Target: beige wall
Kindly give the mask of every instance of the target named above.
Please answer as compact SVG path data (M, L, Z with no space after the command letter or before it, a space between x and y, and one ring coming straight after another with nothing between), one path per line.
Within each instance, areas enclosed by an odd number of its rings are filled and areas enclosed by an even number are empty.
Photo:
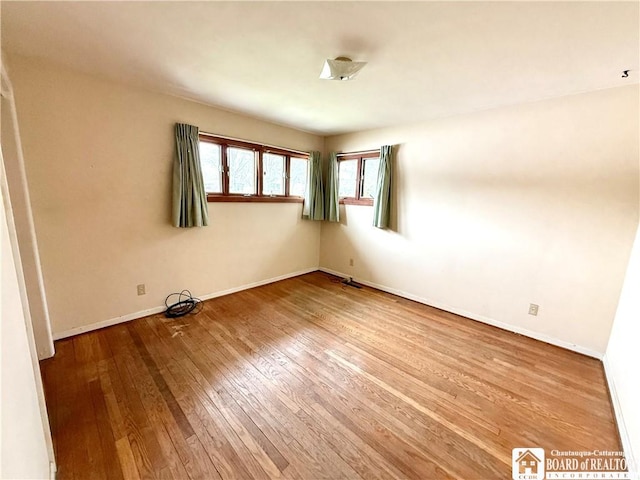
M170 226L171 169L174 149L173 128L176 121L198 125L201 130L300 150L323 149L323 138L173 97L131 88L25 58L9 57L33 211L54 337L77 328L140 312L162 305L167 294L185 289L203 296L303 270L317 268L319 259L319 224L300 220L301 204L267 204L221 203L209 204L211 227L194 229L178 229ZM136 284L146 283L147 295L137 297Z
M518 331L598 356L605 351L638 219L638 86L630 86L455 117L411 127L383 129L327 138L325 151L352 151L375 148L383 144L398 144L395 170L396 232L381 231L371 227L372 207L341 206L342 224L323 224L321 235L321 266L452 311ZM537 303L540 307L538 317L527 315L529 303ZM349 258L354 258L355 267L349 267Z
M54 355L54 349L47 306L37 242L33 220L19 133L11 83L3 61L2 79L1 120L0 137L2 141L2 149L5 168L19 245L22 270L24 274L29 307L29 314L33 325L34 337L39 359L48 358Z
M177 121L199 125L201 130L299 149L323 149L323 138L172 97L130 88L20 57L10 58L28 177L54 335L160 306L168 293L186 288L202 296L321 266L473 318L487 321L594 355L604 354L638 217L638 86L624 87L434 121L427 124L365 132L326 138L326 151L370 149L386 143L399 145L396 161L396 232L385 232L370 227L371 207L348 206L339 225L317 224L300 221L300 204L209 204L213 227L180 231L169 225L173 123ZM526 315L529 302L541 305L538 317ZM148 295L137 297L136 284L146 283Z

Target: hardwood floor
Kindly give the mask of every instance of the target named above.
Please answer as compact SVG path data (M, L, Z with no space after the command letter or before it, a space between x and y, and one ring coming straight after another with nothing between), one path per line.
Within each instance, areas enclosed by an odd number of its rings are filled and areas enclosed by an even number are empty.
M371 289L344 287L334 277L318 272L207 301L199 314L178 319L156 315L56 342L57 356L41 363L60 479L217 478L355 479L364 478L438 479L443 478L482 479L511 478L511 451L515 446L565 450L621 450L601 364L596 360Z

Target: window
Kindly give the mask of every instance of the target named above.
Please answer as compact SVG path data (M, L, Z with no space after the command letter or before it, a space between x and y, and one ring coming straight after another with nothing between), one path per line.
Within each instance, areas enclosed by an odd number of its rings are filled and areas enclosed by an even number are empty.
M227 139L206 134L201 134L199 144L200 158L205 189L208 201L251 201L284 202L302 202L307 186L308 154L269 147L263 145Z
M222 193L222 150L221 146L213 143L206 142L200 142L200 158L205 190L207 192L218 193Z
M309 164L308 159L299 157L291 157L290 162L290 176L289 180L290 190L289 195L294 196L303 197L305 194L308 178L308 172Z
M344 160L339 163L339 186L338 190L340 198L356 198L357 194L356 190L357 184L358 160L354 159L347 159L349 160Z
M361 198L367 198L374 199L377 183L378 173L380 161L379 157L374 158L363 158L362 177L362 187Z
M376 187L380 160L378 151L364 154L342 154L338 156L338 195L341 203L347 204L372 205Z

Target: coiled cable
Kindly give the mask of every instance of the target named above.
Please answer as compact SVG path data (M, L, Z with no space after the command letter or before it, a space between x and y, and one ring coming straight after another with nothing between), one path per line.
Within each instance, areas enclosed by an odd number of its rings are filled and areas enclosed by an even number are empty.
M203 304L201 300L192 296L191 292L185 289L179 293L172 293L166 297L165 302L166 310L164 315L168 318L174 318L181 317L190 313L197 309L196 314L202 310ZM169 306L169 299L174 296L178 296L177 301Z

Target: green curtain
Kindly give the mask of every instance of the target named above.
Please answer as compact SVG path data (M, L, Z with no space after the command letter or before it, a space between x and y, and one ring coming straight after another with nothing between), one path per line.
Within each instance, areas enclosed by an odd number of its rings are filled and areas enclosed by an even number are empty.
M325 198L326 202L325 207L325 220L333 222L339 222L339 207L338 184L338 162L336 153L332 152L329 157L328 165L326 193Z
M303 212L303 218L311 220L324 220L324 195L322 179L322 165L320 152L312 151L309 158L309 167L307 189L305 197Z
M173 225L180 228L208 226L208 207L201 169L199 154L199 132L198 127L185 124L175 124L176 152L173 170Z
M373 226L384 229L388 229L390 224L391 204L392 163L392 146L382 146L380 150L380 161L376 189L376 193L374 199Z

